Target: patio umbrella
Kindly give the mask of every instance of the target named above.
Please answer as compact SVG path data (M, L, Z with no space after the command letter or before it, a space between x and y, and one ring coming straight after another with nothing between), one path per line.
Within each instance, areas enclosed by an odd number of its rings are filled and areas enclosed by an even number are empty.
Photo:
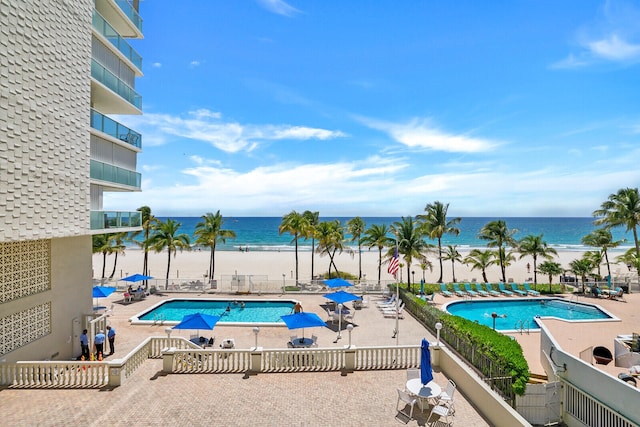
M146 280L153 279L153 277L139 274L135 274L130 276L129 276L122 279L120 280L131 282L135 282L142 281Z
M323 295L323 297L333 301L339 304L343 304L347 302L357 300L361 300L362 298L354 294L344 291L335 292Z
M324 280L325 284L330 288L334 288L345 287L353 286L353 284L341 278L336 278L332 279Z
M304 339L304 328L317 327L322 326L326 326L326 324L316 313L303 312L280 316L290 330L303 328L303 332L302 334Z
M420 368L421 384L425 385L433 380L433 375L431 361L431 356L429 348L429 342L423 338L421 346L421 357Z
M216 324L220 320L220 316L216 316L200 313L194 313L196 314L185 315L180 323L174 326L173 329L194 329L198 331L199 336L199 329L213 330Z
M92 290L92 297L97 299L107 297L113 293L117 289L114 287L94 286ZM96 307L98 303L98 301L97 300L96 303Z

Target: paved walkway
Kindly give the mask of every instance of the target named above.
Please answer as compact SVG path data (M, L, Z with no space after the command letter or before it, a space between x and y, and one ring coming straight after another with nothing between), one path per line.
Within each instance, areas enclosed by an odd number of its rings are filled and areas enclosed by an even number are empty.
M338 372L261 374L247 377L239 374L161 374L161 360L147 360L120 388L97 390L26 390L8 389L0 390L0 400L3 411L2 424L8 426L106 425L110 426L129 425L144 426L167 425L185 426L202 425L224 426L249 424L271 426L343 425L348 426L403 426L407 420L396 416L397 388L406 384L405 370L355 372L344 377ZM117 304L110 322L117 329L116 353L113 357L122 357L137 345L144 336L164 334L165 326L148 326L130 325L127 320L132 315L166 297L151 296L145 301L125 306ZM358 325L353 331L353 343L363 345L393 344L392 332L395 326L395 319L385 319L375 306L374 297L370 308L358 311L355 321ZM455 425L484 427L489 425L461 393L457 393ZM407 314L400 324L400 344L418 344L423 337L435 340L416 320ZM234 337L239 348L248 348L255 344L251 327L216 326L214 331L217 338ZM271 327L260 329L260 346L283 347L290 334L286 328ZM328 328L316 328L320 346L345 345L347 336L334 344L336 333ZM315 311L322 316L323 297L315 296L297 296L306 311ZM423 415L416 406L415 420L408 421L407 425L425 425L427 410ZM447 380L441 372L435 372L435 380L443 386ZM111 296L106 305L122 296Z

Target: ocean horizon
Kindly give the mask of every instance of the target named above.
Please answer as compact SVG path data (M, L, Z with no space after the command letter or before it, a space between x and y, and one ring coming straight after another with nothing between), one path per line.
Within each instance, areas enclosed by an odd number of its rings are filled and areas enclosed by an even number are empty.
M594 217L508 217L504 218L492 217L463 217L457 226L460 230L459 236L445 235L442 239L442 245L457 245L458 250L468 250L476 248L486 249L486 242L477 238L479 230L488 222L500 219L505 221L509 228L518 230L514 237L517 241L530 234L536 235L543 234L543 240L558 251L574 251L579 252L594 249L581 244L582 238L597 228L593 223ZM236 234L236 239L228 239L226 243L217 245L216 250L229 251L247 250L252 251L294 251L294 246L290 233L279 234L278 228L283 217L224 217L223 229L233 230ZM201 217L181 216L159 216L158 219L165 221L168 217L181 224L179 232L188 235L191 242L195 241L194 233L197 223L201 221ZM614 240L626 240L620 247L610 250L617 253L625 251L633 246L632 233L626 233L624 227L612 229ZM402 218L399 217L361 217L366 223L365 229L373 224L390 225ZM298 249L302 252L311 250L311 241L300 238L298 242ZM343 224L354 217L321 217L319 221L338 220ZM136 249L136 244L129 243L127 249ZM436 240L425 239L430 243L437 244ZM353 248L356 244L348 244Z

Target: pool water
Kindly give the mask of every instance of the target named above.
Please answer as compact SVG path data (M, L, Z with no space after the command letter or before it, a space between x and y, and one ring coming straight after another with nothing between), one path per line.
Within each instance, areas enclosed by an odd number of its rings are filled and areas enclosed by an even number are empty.
M493 328L493 320L492 313L499 315L495 320L495 330L518 330L522 328L535 330L540 329L534 318L538 317L554 317L571 321L588 321L608 319L613 319L610 315L594 305L585 304L550 298L538 298L534 299L510 300L460 301L451 303L446 306L446 311L450 313L487 326Z
M236 324L240 323L285 325L280 316L290 314L295 303L294 301L286 300L271 301L267 300L205 300L174 299L165 301L133 318L132 322L141 321L148 322L179 323L185 315L200 313L217 316L221 316L219 323ZM240 304L244 301L244 307Z

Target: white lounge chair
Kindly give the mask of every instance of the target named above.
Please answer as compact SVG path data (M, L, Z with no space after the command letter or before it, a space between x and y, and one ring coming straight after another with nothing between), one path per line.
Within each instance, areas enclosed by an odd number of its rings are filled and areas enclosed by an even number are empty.
M394 310L392 311L385 311L383 312L383 316L386 318L395 318L396 316L396 311ZM403 311L403 307L401 307L397 312L398 319L399 318L404 318Z

